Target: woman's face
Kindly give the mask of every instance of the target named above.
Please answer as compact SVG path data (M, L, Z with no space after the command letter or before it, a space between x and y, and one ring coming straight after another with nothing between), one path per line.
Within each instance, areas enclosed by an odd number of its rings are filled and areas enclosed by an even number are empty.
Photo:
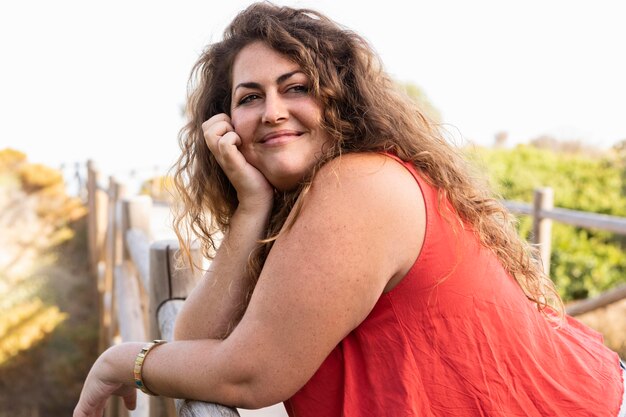
M321 154L323 146L329 141L329 136L321 127L322 108L309 92L310 81L297 64L258 40L246 46L237 54L232 71L233 85L232 89L231 120L236 133L240 136L242 142L240 150L249 163L258 169L274 187L280 190L288 190L294 188L312 168Z

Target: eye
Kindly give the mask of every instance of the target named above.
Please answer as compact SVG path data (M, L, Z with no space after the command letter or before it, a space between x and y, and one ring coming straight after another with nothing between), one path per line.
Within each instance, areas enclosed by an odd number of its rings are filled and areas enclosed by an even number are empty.
M241 105L249 103L260 98L261 97L257 94L248 94L243 97L238 101L238 105Z
M289 87L287 91L293 92L296 93L303 93L305 94L309 92L309 87L305 85L303 85L297 84L299 85L294 85Z

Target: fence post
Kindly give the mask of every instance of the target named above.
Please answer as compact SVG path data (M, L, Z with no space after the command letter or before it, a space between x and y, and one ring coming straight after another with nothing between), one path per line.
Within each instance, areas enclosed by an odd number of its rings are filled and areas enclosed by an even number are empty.
M168 300L184 300L194 287L201 274L197 267L193 274L189 267L178 266L177 254L179 247L178 242L174 240L162 240L152 244L150 248L150 260L149 311L150 323L149 334L151 339L161 338L158 320L158 313L161 306ZM176 416L174 401L163 401L159 403L160 397L151 397L150 406L150 417ZM192 248L192 257L196 265L201 265L202 256L199 248Z
M99 282L99 286L102 302L100 330L100 350L101 352L109 346L113 330L112 313L115 309L113 295L113 269L120 263L122 250L121 245L122 243L120 231L117 225L117 205L118 201L125 193L125 186L116 181L114 177L109 177L109 195L108 216L109 220L107 229L105 247L106 254L105 259L105 269L102 282Z
M129 247L127 239L127 232L131 229L139 230L150 240L152 239L151 235L150 214L152 210L152 199L147 196L136 196L129 198L124 198L120 204L120 225L119 225L121 237L123 242L122 246L121 265L132 264ZM140 309L141 309L144 325L144 329L148 329L149 322L148 309L149 301L147 289L143 285L139 285L139 282L143 282L140 276L139 269L136 264L134 268L136 273L138 281L132 284L137 286L141 301Z
M123 248L122 259L129 259L128 247L126 243L126 232L131 229L138 229L142 231L148 239L152 240L152 234L150 220L150 214L152 210L152 199L148 196L134 196L129 198L124 198L121 203L120 227L122 236L124 243Z
M550 272L551 240L552 220L542 216L542 211L552 210L554 206L553 192L552 188L547 187L534 190L533 211L533 243L539 246L541 258L545 274L549 276Z
M103 257L103 247L105 239L108 198L107 194L99 188L99 183L101 176L94 162L90 159L87 163L87 195L88 217L88 241L90 268L95 277L99 272L98 266Z

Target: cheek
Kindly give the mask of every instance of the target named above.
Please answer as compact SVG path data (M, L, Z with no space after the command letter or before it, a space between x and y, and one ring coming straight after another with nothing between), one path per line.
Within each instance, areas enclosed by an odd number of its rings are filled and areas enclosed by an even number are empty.
M255 168L259 168L257 166L257 159L255 154L249 146L241 146L239 149L242 155L243 155L247 162L254 166Z
M309 100L301 109L301 118L304 123L308 125L309 128L319 128L321 124L322 118L322 113L321 109L317 103L313 101Z
M250 143L255 127L252 118L244 112L232 112L231 117L231 123L235 131L241 138L243 144L247 144Z

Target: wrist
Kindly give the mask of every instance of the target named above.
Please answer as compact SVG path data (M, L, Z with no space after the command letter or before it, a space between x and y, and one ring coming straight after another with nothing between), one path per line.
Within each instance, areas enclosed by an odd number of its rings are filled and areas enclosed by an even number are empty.
M99 360L102 364L102 373L101 380L111 383L119 383L131 386L135 386L133 370L137 353L140 352L145 343L128 342L113 346L109 348L100 356Z
M238 215L249 217L254 217L269 218L272 209L274 204L273 193L264 197L250 198L240 200L236 210L235 215L240 214Z
M136 388L140 389L143 393L154 396L157 395L151 391L147 388L143 379L143 364L146 358L151 351L156 347L161 344L166 343L166 340L156 339L151 342L145 344L137 355L135 359L134 367L133 372L133 376Z

